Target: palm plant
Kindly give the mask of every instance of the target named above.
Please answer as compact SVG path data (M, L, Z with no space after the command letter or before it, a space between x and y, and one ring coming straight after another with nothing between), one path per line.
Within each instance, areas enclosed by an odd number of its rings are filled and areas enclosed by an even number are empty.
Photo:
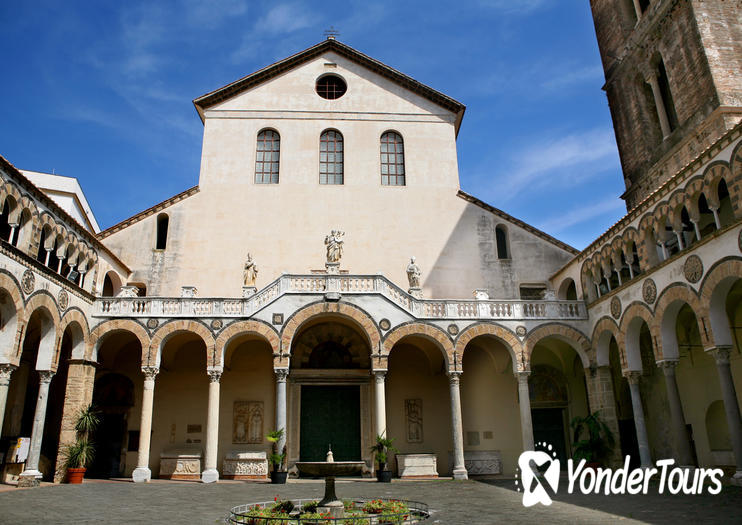
M88 405L80 410L75 424L76 438L75 442L67 446L64 453L65 465L67 469L74 468L86 468L93 461L95 449L95 445L91 438L92 433L94 432L100 422L98 411L92 405Z
M271 432L266 436L268 441L272 443L272 449L268 459L272 467L272 472L282 472L286 470L285 465L287 453L286 452L286 446L284 445L283 450L279 452L278 448L278 444L283 438L285 432L283 428Z
M374 457L379 466L380 471L386 470L386 465L388 461L388 457L390 453L395 453L400 452L393 446L394 438L387 438L377 434L376 439L376 443L369 449L374 453Z
M584 417L577 416L569 423L573 430L574 452L574 458L578 460L583 458L588 463L605 463L612 453L615 443L614 435L610 429L600 417L598 410ZM588 435L581 439L584 432Z

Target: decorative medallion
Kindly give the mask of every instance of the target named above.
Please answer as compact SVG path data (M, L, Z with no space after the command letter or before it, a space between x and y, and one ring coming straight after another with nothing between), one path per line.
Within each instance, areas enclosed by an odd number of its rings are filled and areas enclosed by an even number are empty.
M211 327L213 331L220 330L223 326L223 321L219 319L216 319L211 322Z
M151 318L147 320L147 327L150 329L156 329L159 323L157 319Z
M69 297L67 291L63 289L61 290L60 290L57 298L59 307L62 311L66 310L69 305Z
M282 325L284 321L284 317L283 313L273 313L272 318L272 323L275 325Z
M655 282L651 278L647 278L643 283L642 292L643 298L646 303L651 305L655 302L657 294L657 290Z
M517 328L516 326L516 335L522 338L523 336L524 338L527 333L527 330L525 326L521 325L520 324Z
M686 260L684 264L683 269L684 275L687 281L691 283L697 283L701 278L703 274L703 265L701 259L696 255L690 255Z
M24 271L22 277L21 284L23 291L27 294L32 293L35 287L35 274L30 270L28 269Z
M455 324L450 324L447 328L448 333L452 335L456 335L459 333L459 329L457 325Z
M389 330L391 326L391 324L389 320L385 318L384 318L380 320L379 325L380 328L385 331Z
M616 295L611 299L610 308L611 314L615 319L619 319L620 315L621 315L622 307L620 299Z
M738 238L738 246L740 251L742 251L742 231L741 229Z

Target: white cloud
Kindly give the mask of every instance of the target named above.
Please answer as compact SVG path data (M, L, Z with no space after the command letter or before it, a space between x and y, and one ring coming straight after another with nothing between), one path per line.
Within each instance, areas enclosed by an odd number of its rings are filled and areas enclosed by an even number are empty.
M297 3L287 3L275 6L256 22L255 29L260 32L267 35L275 35L291 33L304 28L312 26L318 22L318 18L315 13L308 11L305 6Z
M537 227L549 233L559 233L575 225L584 223L607 214L612 214L621 209L625 209L625 203L620 199L615 196L587 206L570 207L570 211L564 213L560 213L547 219L540 223Z
M551 77L542 83L542 88L549 90L557 90L562 89L576 85L592 85L597 82L600 82L603 78L603 68L599 65L586 66L573 69L570 67L563 68L566 72Z
M581 182L599 172L599 163L615 157L616 147L614 135L609 129L595 129L588 131L536 141L512 155L510 169L503 169L496 177L498 192L504 192L512 197L524 191L551 186L562 188Z
M505 13L520 14L524 14L529 13L549 3L549 0L480 0L480 5L498 10Z

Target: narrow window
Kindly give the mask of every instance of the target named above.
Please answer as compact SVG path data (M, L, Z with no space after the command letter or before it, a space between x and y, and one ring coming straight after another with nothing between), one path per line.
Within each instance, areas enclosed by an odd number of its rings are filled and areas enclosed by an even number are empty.
M394 132L385 132L381 137L380 152L381 150L381 173L382 185L405 186L404 146L402 137L398 134Z
M663 61L660 59L658 66L658 78L657 78L663 103L667 116L671 131L675 130L678 126L678 120L674 105L668 77Z
M161 250L166 249L169 223L169 218L167 214L160 214L157 219L157 230L156 249Z
M279 180L280 135L275 131L266 129L259 132L257 139L257 145L255 171L255 182L259 184L277 184Z
M320 141L320 184L341 185L344 183L343 163L343 137L340 132L333 130L326 130L321 134Z
M506 259L510 258L508 251L507 233L504 226L498 225L495 230L496 237L497 253L498 259Z
M650 0L639 0L639 5L642 13L643 13L647 10L648 6L649 8Z

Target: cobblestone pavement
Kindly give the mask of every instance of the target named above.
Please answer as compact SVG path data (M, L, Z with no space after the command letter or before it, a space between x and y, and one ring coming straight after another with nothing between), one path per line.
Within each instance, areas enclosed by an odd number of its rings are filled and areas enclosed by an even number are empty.
M661 495L631 496L560 495L551 507L524 508L511 480L471 481L462 482L446 480L406 482L396 481L389 485L366 481L338 481L336 486L339 497L395 497L426 502L434 513L430 523L445 524L486 525L503 522L514 523L659 523L742 523L742 488L726 486L720 495L684 496ZM192 482L176 482L154 481L148 484L110 481L87 481L81 486L53 485L32 489L0 490L0 524L153 524L165 523L182 524L220 524L230 507L243 503L270 500L278 494L283 498L322 498L324 482L311 480L290 481L287 485L281 486L252 482L224 482L208 485Z

